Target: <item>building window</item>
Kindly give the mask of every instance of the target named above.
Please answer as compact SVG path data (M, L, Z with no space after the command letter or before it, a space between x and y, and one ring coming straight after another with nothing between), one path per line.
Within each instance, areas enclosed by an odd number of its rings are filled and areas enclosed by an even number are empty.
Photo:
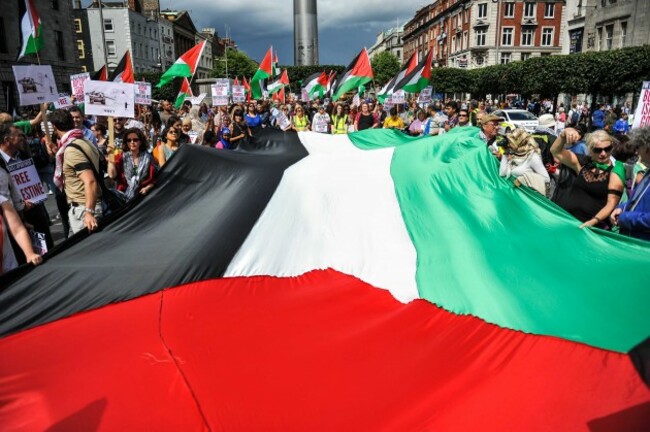
M396 50L396 57L401 60L400 51L401 50Z
M512 53L501 53L500 56L500 63L503 64L507 64L511 62L512 55L510 54Z
M623 21L625 22L621 22L620 44L620 46L621 48L626 46L627 28L627 22Z
M504 17L507 18L514 18L515 10L515 3L513 2L506 2L504 5Z
M104 31L109 32L113 32L114 30L113 23L112 19L104 19Z
M603 31L602 27L598 27L600 28L597 28L597 39L596 44L597 42L596 49L598 51L602 50L603 44L602 35L603 37Z
M59 10L59 1L57 0L50 0L51 8L55 10Z
M482 19L488 18L487 17L487 3L480 3L482 4L478 4L478 9L477 18Z
M81 19L74 19L75 32L78 33L82 33L83 30L82 27Z
M78 58L81 59L85 59L85 52L83 40L77 40L77 44Z
M531 56L531 54L529 53L522 53L521 56L521 60L523 61L528 60Z
M87 67L82 65L81 68L82 72L87 72Z
M107 54L108 57L115 57L116 55L115 41L110 40L106 40L106 44Z
M486 30L484 29L477 29L476 32L476 46L485 46L486 42Z
M521 35L521 45L524 46L532 46L534 41L534 37L535 31L534 29L523 29Z
M533 2L526 2L524 5L524 18L535 18L535 3Z
M8 53L6 32L4 22L4 17L0 16L0 53Z
M510 27L506 27L502 29L502 40L501 42L503 46L512 46L513 44L513 36L514 28Z
M137 28L137 34L141 34L142 30L141 25L142 24L138 23Z
M609 25L608 24L605 28L606 38L605 42L606 48L606 50L610 50L612 49L613 41L613 24Z
M542 35L541 46L552 46L553 42L553 38L554 28L543 28L542 31Z
M544 18L554 18L555 3L546 3L545 5L545 9Z
M55 39L55 43L57 55L58 59L63 60L65 60L65 53L64 44L63 33L60 31L54 31Z
M478 66L482 66L484 63L484 58L481 56L477 56L479 57L476 57L475 61Z

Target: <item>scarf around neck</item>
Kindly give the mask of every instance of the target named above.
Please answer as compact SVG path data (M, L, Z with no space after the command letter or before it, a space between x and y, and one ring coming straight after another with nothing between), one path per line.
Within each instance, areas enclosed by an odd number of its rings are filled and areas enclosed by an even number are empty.
M55 157L56 161L55 170L53 180L56 186L61 190L63 190L64 179L63 174L63 162L65 149L69 143L77 139L83 139L84 135L82 131L78 129L72 129L62 136L59 142L59 148L56 153Z

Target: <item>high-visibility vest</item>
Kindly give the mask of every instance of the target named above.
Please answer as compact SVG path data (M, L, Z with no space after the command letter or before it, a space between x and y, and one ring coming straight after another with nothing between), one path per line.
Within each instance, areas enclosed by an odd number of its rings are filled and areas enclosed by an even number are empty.
M336 115L333 115L332 119L333 125L333 134L343 134L347 133L347 123L346 125L347 116L344 114L340 116L340 117Z
M299 131L305 131L307 127L307 118L308 117L304 116L301 118L297 117L299 116L295 116L293 117L293 121L295 128Z

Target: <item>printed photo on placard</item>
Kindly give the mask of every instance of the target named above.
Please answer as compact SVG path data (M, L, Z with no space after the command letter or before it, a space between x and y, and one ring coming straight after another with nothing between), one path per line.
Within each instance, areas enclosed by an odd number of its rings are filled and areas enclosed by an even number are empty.
M135 82L135 104L150 105L152 101L152 88L151 83L145 82Z
M85 73L75 74L70 76L71 87L72 89L72 95L78 100L83 100L84 96L84 83L88 80L90 80L90 73L84 72Z
M85 82L84 89L85 113L88 115L95 115L134 118L135 85L131 84L106 81L96 81L90 80Z
M27 66L12 66L15 79L18 90L21 106L34 105L46 102L52 102L58 99L59 96L51 66L47 65L31 65Z

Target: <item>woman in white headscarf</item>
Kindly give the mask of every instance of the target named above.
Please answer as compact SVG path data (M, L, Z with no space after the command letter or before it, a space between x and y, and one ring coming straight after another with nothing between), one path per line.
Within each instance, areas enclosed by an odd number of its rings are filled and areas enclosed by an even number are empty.
M532 188L541 194L547 196L549 190L550 178L541 158L539 147L534 138L523 129L517 128L511 134L507 135L508 145L507 157L502 157L500 168L500 175L507 178L511 177L515 177L518 182Z

